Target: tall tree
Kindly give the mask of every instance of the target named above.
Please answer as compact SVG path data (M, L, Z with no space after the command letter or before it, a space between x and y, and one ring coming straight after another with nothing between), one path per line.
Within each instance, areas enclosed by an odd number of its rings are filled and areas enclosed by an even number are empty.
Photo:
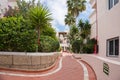
M29 12L29 9L35 6L36 6L35 1L36 0L29 0L28 2L24 0L17 0L17 3L19 11L17 14L22 15L24 17L28 16L27 15L28 10Z
M75 18L70 14L65 15L66 18L65 19L65 25L69 25L70 26L74 24L75 24Z
M85 6L86 0L67 0L68 12L69 13L76 18L79 14L79 12L81 12L85 10L86 8L86 4Z
M91 31L91 24L90 26L89 21L86 20L84 23L83 20L79 20L78 26L80 31L80 36L84 39L86 39L90 37Z
M52 37L53 39L57 40L56 33L56 31L54 30L55 29L50 26L47 26L46 29L43 30L41 34L41 35L46 36Z
M83 52L83 48L86 49L86 45L88 47L87 45L90 40L91 26L89 23L89 21L87 21L79 20L79 22L76 28L75 24L74 26L73 24L70 28L70 31L68 35L68 40L69 38L70 42L73 52ZM78 45L78 46L75 45L79 44Z
M68 35L68 40L69 38L71 45L73 42L74 41L77 39L78 39L79 34L78 36L79 32L78 28L74 25L73 24L70 28L70 31Z
M8 10L6 7L4 17L11 17L16 16L18 12L18 8L16 7L12 8L11 6L8 6Z
M5 9L6 11L4 15L6 17L19 16L23 16L25 19L27 17L27 13L31 7L33 7L41 3L38 1L36 5L35 2L35 0L31 0L27 1L23 0L16 0L17 2L17 6L13 8L14 7L8 6L8 10L7 8Z
M50 21L52 20L50 10L49 12L48 8L41 5L37 5L39 6L32 7L28 13L29 18L33 26L35 26L36 32L37 30L38 38L38 47L40 44L40 34L41 32L40 31L44 29L45 29L46 26L50 25ZM37 49L36 51L38 51Z
M79 13L85 10L86 8L86 4L85 6L86 0L67 0L68 13L69 14L65 15L65 24L70 26L71 25L74 23L76 23L76 18L78 17Z

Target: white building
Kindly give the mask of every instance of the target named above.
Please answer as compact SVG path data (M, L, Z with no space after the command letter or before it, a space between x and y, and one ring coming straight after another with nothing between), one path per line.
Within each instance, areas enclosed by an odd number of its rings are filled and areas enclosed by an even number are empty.
M90 17L90 21L92 25L92 31L91 31L92 33L91 38L97 38L99 47L99 51L98 55L102 56L106 58L114 59L115 56L117 58L114 60L120 61L120 58L117 57L120 57L119 52L120 54L120 49L119 45L120 46L119 42L120 40L119 41L120 33L120 14L119 16L120 10L120 1L118 0L97 0L97 2L94 0L90 0L90 2L92 6L95 10L93 12ZM97 16L96 14L97 12Z
M91 4L93 9L94 9L93 13L90 16L90 22L92 26L91 34L91 38L97 38L99 47L99 52L95 55L81 55L82 59L89 63L93 68L96 74L97 78L97 80L120 80L120 48L120 0L90 0L90 4Z
M70 44L67 38L67 32L58 32L58 36L60 44L60 46L62 49L62 51L68 51L69 47L69 43Z

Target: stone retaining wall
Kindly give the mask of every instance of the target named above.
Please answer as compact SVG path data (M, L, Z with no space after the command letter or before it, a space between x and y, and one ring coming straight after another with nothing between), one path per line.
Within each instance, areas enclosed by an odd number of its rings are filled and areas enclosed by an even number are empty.
M22 53L18 52L0 52L0 68L4 68L15 69L19 70L34 71L38 71L47 69L51 67L55 63L59 56L59 53L24 53L20 52Z

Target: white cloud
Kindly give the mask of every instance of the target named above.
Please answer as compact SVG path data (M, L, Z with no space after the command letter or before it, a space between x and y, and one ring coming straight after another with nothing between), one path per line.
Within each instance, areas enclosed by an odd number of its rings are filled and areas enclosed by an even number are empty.
M52 13L52 16L54 20L53 19L52 26L56 29L57 33L59 31L68 31L69 29L69 27L67 26L65 26L64 22L65 16L67 13L67 6L66 1L68 0L41 0L41 4L42 3L48 6L48 7ZM89 2L91 0L87 0L86 7L86 11L83 11L79 16L79 18L82 18L84 20L89 19L89 15L90 15L92 10L90 5Z
M64 25L64 20L65 16L67 13L67 9L66 0L41 0L41 3L46 4L44 5L48 5L47 6L50 10L52 14L53 19L54 19L52 23L53 27L57 29L57 31L60 31L60 24L62 27L66 25ZM58 26L59 26L59 27L58 28Z
M50 10L52 14L52 18L55 20L52 21L52 25L54 29L58 32L59 31L68 31L69 29L69 27L67 26L65 26L64 22L65 16L67 13L67 6L66 1L68 0L40 0L40 1L42 4L47 6ZM82 12L79 17L80 18L85 19L83 20L87 19L88 19L88 18L91 13L91 7L89 3L87 3L91 0L86 0L87 2L86 7L87 5L87 7L86 11ZM39 0L35 0L37 1Z

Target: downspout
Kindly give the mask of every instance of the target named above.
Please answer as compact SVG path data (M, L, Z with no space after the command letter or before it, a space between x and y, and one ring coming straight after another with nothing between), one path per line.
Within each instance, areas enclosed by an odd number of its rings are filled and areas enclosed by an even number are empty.
M97 4L97 0L96 1L96 42L94 52L94 54L97 54L98 52L98 16L97 12L98 14Z

